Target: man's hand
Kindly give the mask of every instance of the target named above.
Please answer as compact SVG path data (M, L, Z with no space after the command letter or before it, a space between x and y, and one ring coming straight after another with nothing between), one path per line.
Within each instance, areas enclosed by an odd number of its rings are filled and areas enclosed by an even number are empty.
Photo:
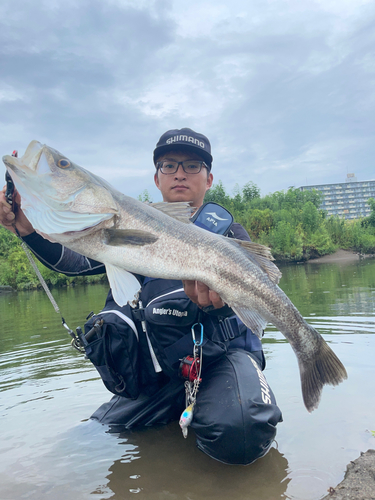
M203 307L213 306L216 309L223 308L225 304L217 293L209 289L203 282L189 280L185 280L183 283L185 293L189 297L191 301L197 304L198 306Z
M8 203L5 197L6 187L5 185L0 194L0 224L15 234L16 234L15 225L16 225L18 231L21 236L25 236L32 233L34 229L31 224L28 220L23 212L20 207L21 199L19 194L16 190L14 193L16 203L18 207L16 214L12 212L12 207Z

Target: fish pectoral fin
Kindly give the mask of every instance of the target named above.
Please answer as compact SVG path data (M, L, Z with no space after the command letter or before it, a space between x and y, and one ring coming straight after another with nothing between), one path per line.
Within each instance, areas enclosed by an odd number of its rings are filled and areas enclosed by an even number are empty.
M190 206L189 202L170 202L172 203L164 202L159 202L150 204L151 207L156 209L171 217L176 219L182 222L187 224L191 223L190 218L193 213L196 209Z
M112 246L122 246L129 245L142 246L151 244L156 242L159 238L151 233L146 231L131 229L118 229L112 228L104 230L105 244Z
M269 248L263 245L247 241L235 239L228 239L229 241L240 245L241 247L246 253L249 259L258 264L261 269L267 274L270 279L274 284L278 284L282 274L278 268L272 261L274 259Z
M105 263L107 275L115 302L120 306L124 306L128 303L134 308L138 300L138 297L141 286L139 282L135 276L129 272L121 268Z
M232 309L235 313L248 328L261 339L263 336L264 330L268 322L261 316L257 313L248 309L244 308L237 307L231 306Z

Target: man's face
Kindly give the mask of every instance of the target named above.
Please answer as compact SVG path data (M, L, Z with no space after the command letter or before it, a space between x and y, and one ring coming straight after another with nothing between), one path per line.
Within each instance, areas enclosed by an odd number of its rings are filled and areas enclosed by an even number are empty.
M170 202L177 202L181 201L190 202L191 206L198 208L202 205L206 191L211 187L213 180L212 174L208 172L206 168L202 167L201 171L197 174L186 174L180 164L176 173L167 175L157 171L154 177L156 185L162 193L163 201ZM158 158L157 161L168 160L176 161L193 160L202 160L202 158L193 153L188 153L176 150L177 151L171 151Z

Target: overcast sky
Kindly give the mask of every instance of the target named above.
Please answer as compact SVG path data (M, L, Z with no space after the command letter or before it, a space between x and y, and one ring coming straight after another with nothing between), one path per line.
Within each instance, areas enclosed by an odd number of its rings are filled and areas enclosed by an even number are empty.
M375 93L375 2L363 0L192 0L185 2L174 0L0 0L0 156L18 149L22 155L31 140L36 139L56 149L78 164L104 177L121 191L136 198L146 188L155 202L161 198L153 183L152 152L161 134L170 129L189 127L208 136L212 146L214 183L221 179L230 194L237 182L240 187L252 180L264 194L300 185L344 182L347 173L355 173L359 181L375 178L375 143L374 139Z

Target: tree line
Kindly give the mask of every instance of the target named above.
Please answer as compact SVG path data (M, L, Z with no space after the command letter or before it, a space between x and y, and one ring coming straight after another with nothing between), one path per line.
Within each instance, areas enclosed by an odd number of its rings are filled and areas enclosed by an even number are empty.
M368 200L371 211L370 217L354 220L347 220L332 216L328 217L326 212L320 209L321 195L316 191L301 191L296 188L290 188L286 191L280 191L261 197L259 188L250 181L241 188L237 185L231 194L227 193L221 180L206 193L205 202L215 202L223 206L233 214L235 221L243 225L253 241L269 246L276 262L300 262L335 252L339 248L353 251L363 254L375 254L375 199ZM8 285L15 289L28 289L40 286L34 271L30 265L17 237L0 226L0 286ZM61 286L82 283L93 283L107 279L105 275L70 277L51 271L37 261L38 266L48 285ZM143 201L152 201L147 191L138 197Z
M27 289L35 289L41 287L39 280L26 255L21 245L21 241L12 233L0 226L0 286L10 286L14 289L18 290ZM63 274L48 269L35 258L35 261L44 279L49 286L67 286L76 284L95 283L106 280L106 275L69 277Z
M322 195L317 191L303 191L292 187L285 191L280 191L261 197L259 188L252 182L247 183L241 190L237 184L232 195L227 193L221 181L207 192L205 200L218 203L228 209L233 215L235 220L243 225L248 232L252 240L270 247L275 260L279 262L300 262L335 252L339 248L353 251L363 254L375 254L375 200L371 198L368 202L372 211L369 217L355 220L348 220L333 216L328 217L327 212L320 209Z

